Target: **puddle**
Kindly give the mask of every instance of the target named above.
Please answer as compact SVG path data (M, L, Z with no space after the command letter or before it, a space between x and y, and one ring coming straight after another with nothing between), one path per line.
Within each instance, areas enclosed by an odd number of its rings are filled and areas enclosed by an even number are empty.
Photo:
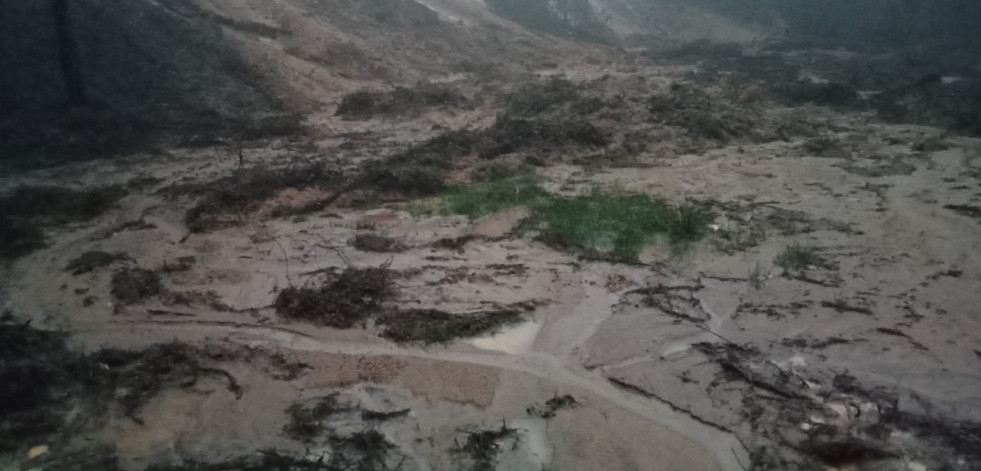
M530 351L533 346L538 334L542 327L541 323L534 321L528 321L512 328L496 334L488 336L475 338L467 341L467 343L481 350L497 351L510 354L515 354Z

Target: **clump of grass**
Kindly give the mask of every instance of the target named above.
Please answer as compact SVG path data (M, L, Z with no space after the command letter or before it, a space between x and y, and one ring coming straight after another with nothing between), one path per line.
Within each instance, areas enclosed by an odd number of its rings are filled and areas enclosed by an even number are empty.
M584 195L566 197L550 194L543 189L533 175L523 175L454 188L437 200L430 199L412 207L416 213L437 211L450 214L461 214L473 219L517 206L526 206L531 213L523 226L541 231L544 238L562 245L604 252L623 259L636 259L644 246L663 239L680 248L699 240L706 234L708 225L714 218L711 212L694 204L676 206L648 195L596 190Z
M795 243L789 246L781 253L776 258L774 263L787 271L803 271L813 266L820 265L822 262L816 247L803 246Z
M680 247L704 237L708 223L713 219L711 213L695 206L685 205L676 207L648 195L615 193L596 190L588 194L570 198L551 197L546 203L534 208L530 222L543 231L546 235L577 246L595 249L626 259L636 259L644 246L666 237L671 244Z
M411 205L410 212L417 215L440 214L459 214L467 216L472 220L510 208L521 206L531 206L549 196L539 185L537 178L532 175L520 175L491 180L463 186L452 187L441 196L416 200Z
M536 178L530 175L525 175L484 182L451 189L442 199L445 211L449 213L467 215L471 220L506 209L519 206L535 206L539 201L548 197L547 193L540 187Z

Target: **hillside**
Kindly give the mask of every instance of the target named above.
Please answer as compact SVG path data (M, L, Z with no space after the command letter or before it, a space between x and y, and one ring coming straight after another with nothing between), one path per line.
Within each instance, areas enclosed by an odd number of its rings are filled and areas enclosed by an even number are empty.
M93 105L83 113L63 112L64 90L59 69L53 23L43 1L7 2L1 17L6 40L0 46L0 65L6 72L0 79L0 123L4 160L19 166L88 158L107 152L128 151L159 139L228 133L258 137L296 131L303 115L319 112L337 103L340 96L359 88L381 88L486 72L491 78L556 66L569 56L567 44L522 30L466 5L433 2L434 9L410 0L245 2L175 0L163 2L140 0L110 7L98 0L71 1L70 11L82 72Z

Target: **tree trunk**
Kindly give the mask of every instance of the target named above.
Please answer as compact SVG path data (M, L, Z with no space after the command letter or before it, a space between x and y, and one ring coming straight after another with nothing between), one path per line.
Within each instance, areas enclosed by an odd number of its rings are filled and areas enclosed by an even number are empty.
M83 79L78 62L76 43L72 35L67 0L52 0L52 4L59 49L60 64L70 106L82 106L87 101Z

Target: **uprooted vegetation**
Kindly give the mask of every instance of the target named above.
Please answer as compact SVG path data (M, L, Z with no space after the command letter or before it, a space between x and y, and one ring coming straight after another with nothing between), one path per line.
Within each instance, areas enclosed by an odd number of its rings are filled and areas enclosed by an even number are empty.
M626 83L608 76L578 83L558 77L517 87L502 100L504 107L495 124L496 144L479 154L491 158L513 153L532 165L544 165L558 160L589 166L613 166L651 163L652 156L699 152L735 144L757 144L812 136L820 126L805 117L784 111L770 113L763 105L763 95L754 86L745 84L727 87L710 87L688 79L674 81L667 88L657 84L655 93L638 92L635 83ZM537 142L559 141L579 144L573 152L547 153L537 145L522 147L525 136L537 136ZM526 148L535 149L536 153L518 152ZM566 150L571 147L557 147Z
M24 443L54 432L61 427L62 418L60 414L66 406L58 398L66 389L78 387L73 381L73 365L78 360L67 351L62 334L35 329L26 323L20 323L7 316L0 323L0 452L11 452Z
M579 91L581 87L566 79L553 77L543 82L536 82L524 85L519 87L505 98L505 114L518 117L533 117L560 106L581 98Z
M485 131L484 142L477 154L485 160L531 148L546 147L560 148L571 143L590 148L601 148L609 143L606 133L590 122L582 119L564 119L554 120L499 117L492 127Z
M528 207L529 215L522 226L526 230L537 230L544 240L561 247L612 255L624 259L636 259L644 246L665 240L678 249L703 239L713 218L711 211L695 204L673 205L648 195L605 191L596 189L584 194L568 197L551 194L540 187L536 177L525 175L453 188L438 200L420 202L414 208L418 212L436 211L464 215L474 219L502 210L519 206Z
M502 442L511 440L513 448L519 438L517 429L508 427L503 421L499 428L468 433L465 441L458 448L453 451L468 458L470 462L470 471L494 471L496 468L497 456L502 449Z
M224 382L226 389L239 398L243 392L242 388L233 376L224 370L209 365L204 358L205 353L196 348L180 344L165 344L152 347L143 351L129 351L112 349L102 350L92 355L89 360L100 367L104 365L108 368L102 381L114 385L115 399L122 405L124 414L141 424L143 420L138 417L138 411L147 401L165 388L176 385L189 388L204 378L217 378Z
M393 281L397 274L385 267L365 268L350 267L337 274L330 272L319 285L285 288L277 297L275 305L278 314L286 318L303 320L324 326L342 329L367 326L370 320L375 319L375 324L381 328L381 336L397 342L445 343L460 338L473 337L495 332L502 327L521 322L523 313L528 306L505 307L501 309L464 313L450 313L434 309L399 309L386 305L393 297L396 292Z
M886 92L875 97L872 102L880 118L888 122L903 123L915 123L940 126L970 135L981 136L981 82L975 77L958 78L952 82L945 81L943 77L936 74L929 74L918 81Z
M568 117L561 113L545 113L578 97L577 87L566 80L554 79L547 82L527 85L507 98L505 110L489 128L475 130L467 129L449 131L384 159L366 163L348 185L339 190L332 203L348 193L373 192L377 199L413 197L432 195L446 190L449 170L459 169L462 161L474 156L480 157L482 161L491 161L504 155L533 150L537 153L549 153L575 146L591 149L604 147L610 142L608 133L584 118Z
M135 304L147 299L165 293L161 281L160 274L154 271L138 268L123 268L114 273L110 282L110 292L116 300L126 305Z
M381 471L393 469L397 469L406 459L395 445L381 432L375 429L368 429L347 436L331 437L330 442L334 451L328 465L338 470L354 469L370 471Z
M306 406L302 403L296 403L290 406L286 411L291 420L283 429L284 433L291 439L308 443L314 443L316 439L331 435L331 425L330 420L335 419L344 420L358 417L366 424L375 424L406 416L412 410L408 409L402 409L389 412L385 412L363 409L349 403L340 397L340 393L335 392L317 399L311 406ZM344 417L348 413L352 417Z
M598 106L586 107L582 102L595 103L580 95L581 86L564 79L554 78L546 81L533 82L518 88L504 97L504 108L490 127L483 129L450 131L383 160L380 167L409 166L436 169L446 169L451 167L457 159L474 155L487 159L493 159L503 155L526 150L541 152L563 149L571 145L577 145L592 149L609 144L609 135L584 117L603 107L602 102ZM378 166L369 164L366 169L369 178Z
M515 308L506 308L498 310L492 310L464 313L449 313L434 309L410 309L390 311L379 318L377 324L383 327L381 334L384 338L400 343L445 343L460 338L476 337L496 332L503 327L523 322L523 311Z
M367 233L358 234L352 239L351 244L356 249L366 252L378 252L382 253L401 252L405 250L406 246L402 241L381 235Z
M949 210L961 215L973 218L977 220L981 221L981 206L971 205L961 205L949 204L944 206L944 210L945 209Z
M328 459L319 459L318 466L309 468L301 467L295 469L313 469L331 471L336 471L353 469L366 471L399 469L407 459L399 447L390 441L384 433L375 428L379 419L407 413L408 410L386 413L375 412L361 409L359 404L350 404L336 392L320 398L308 407L300 403L293 404L286 411L291 421L283 428L289 438L309 444L325 444L330 446L331 452ZM362 429L356 432L342 432L338 429L348 428L353 424Z
M669 56L670 60L686 59L688 63L698 60L703 71L697 79L703 85L715 84L731 90L745 89L747 85L760 91L759 95L786 106L812 105L825 106L845 111L873 111L884 121L938 126L971 135L978 135L981 130L981 106L981 83L976 78L976 60L965 58L968 52L938 53L927 48L893 51L887 54L858 53L846 55L834 54L827 51L774 50L751 54L739 48L694 42L689 48L694 53ZM664 53L654 52L650 55L657 60L664 60Z
M753 429L751 452L755 469L816 469L820 466L865 468L881 460L902 457L902 436L911 436L930 445L912 458L940 469L976 469L981 463L981 455L977 446L981 438L981 423L929 415L908 406L908 402L899 399L901 394L915 394L911 392L904 393L893 387L866 387L846 372L791 371L771 361L755 347L731 344L701 344L694 346L722 368L729 381L744 382L744 415ZM797 458L781 452L781 448L799 453ZM777 406L776 412L767 408Z
M290 438L304 443L308 447L329 446L331 451L320 458L316 467L305 468L296 461L288 461L293 467L287 469L313 469L329 471L350 470L376 470L413 469L414 453L406 453L404 440L400 440L398 445L390 440L389 436L397 437L401 435L383 424L392 421L409 421L405 426L412 427L413 415L411 409L399 409L383 412L363 408L362 398L342 392L333 392L325 396L295 403L286 410L290 420L283 430ZM453 446L447 449L453 468L487 471L498 469L498 455L517 446L520 438L519 429L508 427L506 421L496 428L466 427L459 431L464 435L453 438ZM556 396L548 402L548 410L554 411L577 405L572 396ZM429 447L439 446L430 437ZM422 443L427 439L418 437L415 442ZM280 457L285 465L289 458ZM240 469L235 467L214 469ZM417 423L413 429L419 431Z
M725 105L695 85L675 82L666 93L653 95L648 102L648 109L651 114L651 119L655 122L684 129L689 137L694 140L708 140L723 144L731 142L759 142L768 140L757 130L758 111L744 107L737 107L733 104Z
M178 194L181 190L204 193L203 198L185 214L185 223L192 232L200 232L239 224L245 220L266 201L286 189L326 189L337 184L340 174L319 161L314 163L293 165L280 169L274 169L261 166L237 171L232 175L213 182L187 189L172 188L167 191ZM314 198L301 207L273 208L272 215L289 215L319 209L322 205L322 200L330 197L326 195L322 198Z
M567 394L565 395L556 395L546 401L543 406L537 405L531 405L526 411L529 415L549 419L555 417L559 411L577 407L580 403L572 396Z
M185 194L200 195L199 201L185 213L185 223L191 232L201 232L240 225L256 217L264 207L270 217L290 216L316 211L338 202L351 202L433 194L445 188L445 179L452 157L470 153L476 141L473 131L458 131L445 134L381 161L372 161L359 168L356 175L345 178L342 173L320 162L294 165L279 169L268 168L263 166L236 171L231 175L215 181L198 184L173 186L163 191L170 196ZM310 192L301 205L285 205L269 208L266 203L286 189Z
M299 319L325 326L339 328L349 328L366 323L395 292L393 281L395 273L384 267L373 268L349 268L337 275L331 274L317 287L289 287L280 292L275 301L275 307L278 314L289 319Z
M309 442L323 433L326 427L324 421L334 415L349 411L349 407L340 403L338 399L338 394L334 393L319 399L312 406L308 407L298 403L292 405L286 412L290 417L290 423L285 426L283 430L286 435L295 440Z
M101 268L108 266L118 261L131 259L124 253L112 253L101 251L88 251L73 259L66 265L65 270L75 276L94 271Z
M611 142L611 135L584 117L570 117L555 107L576 108L587 101L577 93L578 87L565 80L555 79L543 84L533 84L521 89L509 98L506 109L489 128L475 130L466 129L450 131L382 159L365 162L349 176L320 163L294 165L283 169L260 167L235 171L233 175L202 184L172 186L163 191L170 195L183 194L202 195L198 203L185 213L185 222L193 233L242 224L255 217L263 209L271 217L291 215L322 209L333 204L357 205L433 195L446 190L449 174L464 167L476 172L498 158L513 154L520 156L533 150L535 160L572 148L592 150L603 148ZM312 193L301 206L269 208L269 201L287 188ZM583 114L595 112L597 107L583 105ZM474 165L474 156L481 158Z
M0 199L0 225L4 228L0 233L0 258L11 259L19 257L43 247L45 243L44 227L87 221L104 213L113 207L127 192L120 186L109 186L85 190L76 190L58 187L38 186L40 187L20 187Z
M295 378L302 370L283 358L248 349L237 351L215 348L201 349L181 344L163 344L141 351L109 349L87 354L73 352L66 345L64 335L58 332L40 330L5 313L0 322L0 453L20 453L28 447L43 443L51 444L52 454L45 458L52 469L69 469L62 466L72 461L72 437L99 423L110 411L116 411L141 424L140 411L141 407L164 389L172 387L189 388L205 380L218 380L232 395L239 396L242 390L235 378L220 367L220 363L241 358L253 361L257 352L268 360L271 367L285 379Z
M392 116L406 116L411 117L419 114L427 108L436 107L458 107L465 106L468 102L467 98L455 91L445 86L430 84L422 84L413 88L397 87L393 90L385 92L368 91L366 90L354 92L343 97L337 109L335 114L351 120L366 119L379 115Z
M224 471L228 470L245 471L268 471L272 470L299 471L343 471L349 469L364 469L370 471L384 468L360 468L342 467L326 461L320 458L304 458L292 456L275 451L264 450L254 454L219 463L203 463L191 461L185 461L182 465L166 466L152 466L146 471Z

